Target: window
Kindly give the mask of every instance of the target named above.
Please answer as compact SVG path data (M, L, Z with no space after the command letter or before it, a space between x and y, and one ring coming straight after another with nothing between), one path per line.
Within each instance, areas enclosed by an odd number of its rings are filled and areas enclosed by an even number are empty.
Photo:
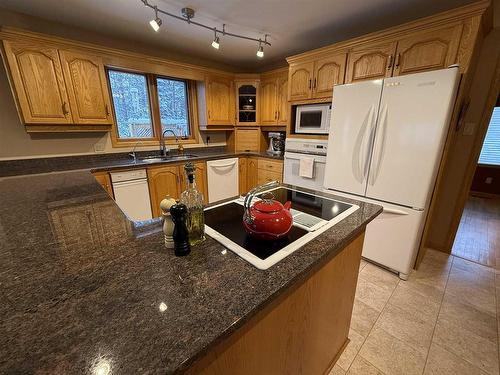
M500 105L494 108L485 139L482 148L479 159L479 164L500 165Z
M193 139L193 132L191 128L189 108L189 90L187 81L148 74L109 69L108 74L109 83L112 96L116 127L116 141L123 143L135 142L139 139L154 142L159 140L163 132L168 129L173 131L178 138ZM172 133L166 132L165 138L173 138Z

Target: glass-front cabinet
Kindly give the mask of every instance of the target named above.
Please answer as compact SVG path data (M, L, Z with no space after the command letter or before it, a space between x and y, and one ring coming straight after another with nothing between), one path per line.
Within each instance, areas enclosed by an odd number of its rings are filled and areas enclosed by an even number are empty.
M237 107L237 125L246 125L253 126L258 125L259 119L258 113L259 97L258 98L259 85L259 81L241 81L236 83L236 93L237 97L236 101Z

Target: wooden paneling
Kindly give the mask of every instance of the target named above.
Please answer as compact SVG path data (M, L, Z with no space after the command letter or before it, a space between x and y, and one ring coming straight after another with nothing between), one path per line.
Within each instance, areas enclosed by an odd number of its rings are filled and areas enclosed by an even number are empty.
M350 51L348 61L346 75L346 82L353 82L370 79L375 79L389 77L391 76L394 63L396 48L396 41L377 45L369 45L362 47L354 48Z
M239 168L239 194L242 195L247 193L248 192L247 185L247 158L245 157L240 157L238 162Z
M178 166L162 166L158 167L148 168L147 172L151 203L153 215L155 217L161 216L160 203L168 194L175 199L179 199L180 195L180 179Z
M322 58L315 61L313 88L313 97L315 98L332 97L333 86L339 84L343 84L344 82L345 69L347 54L343 53Z
M251 157L247 159L247 190L251 190L253 188L257 186L258 182L258 167L257 169L258 159L256 158Z
M233 81L225 77L209 75L206 80L206 91L207 113L207 125L234 125L235 122Z
M234 132L235 152L260 152L260 141L262 136L261 132L259 128L235 128Z
M70 111L69 102L57 49L29 43L4 41L5 54L9 65L13 85L16 92L20 109L24 122L28 124L48 123L55 124L72 124L72 117Z
M97 173L93 173L93 175L97 181L108 193L113 199L114 195L113 191L110 177L108 172L95 172Z
M260 90L261 95L260 96L261 105L260 106L260 119L261 125L274 125L277 123L278 113L278 82L276 78L272 77L272 78L261 81Z
M290 101L297 100L310 99L312 95L312 88L314 69L314 62L308 62L304 63L291 65L289 69L288 92L288 98Z
M258 168L261 169L267 170L273 172L282 173L283 171L283 161L278 160L274 160L266 158L260 158L258 161Z
M421 32L398 41L397 52L394 67L393 76L413 73L430 70L441 69L453 64L456 60L462 25L455 25L455 26L428 32Z
M70 104L74 123L79 124L111 124L110 102L103 63L100 57L72 51L60 50L60 56L65 80L70 100Z
M261 169L258 169L258 175L257 184L260 185L267 183L267 182L276 181L282 182L282 173L278 172Z
M288 100L288 73L282 73L278 76L277 81L278 93L277 100L278 114L277 125L287 125L289 120L290 114L290 106Z
M188 370L188 374L217 375L292 374L328 374L348 339L348 335L355 293L364 234L361 234L343 250L304 281L287 292L260 312L225 341L220 344Z

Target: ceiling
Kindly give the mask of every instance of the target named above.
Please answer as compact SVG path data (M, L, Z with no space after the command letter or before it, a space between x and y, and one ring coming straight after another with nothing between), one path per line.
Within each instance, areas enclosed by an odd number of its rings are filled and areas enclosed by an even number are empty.
M14 11L124 39L156 46L162 49L173 51L215 62L231 65L243 71L259 71L272 66L283 65L285 57L373 31L396 25L472 2L471 0L259 0L149 0L150 3L172 13L180 14L180 8L188 6L196 10L195 21L219 27L225 22L228 31L258 38L267 33L272 46L265 48L265 57L259 60L256 56L257 43L221 36L221 48L217 51L210 46L214 33L166 16L162 16L163 24L159 32L155 33L148 24L153 17L153 11L143 5L140 0L0 0L0 7Z

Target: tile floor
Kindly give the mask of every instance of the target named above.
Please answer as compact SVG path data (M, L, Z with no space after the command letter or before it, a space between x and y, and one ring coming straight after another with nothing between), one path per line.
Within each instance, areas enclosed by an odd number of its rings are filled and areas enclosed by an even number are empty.
M451 254L485 265L500 269L500 199L485 198L470 196L464 209Z
M397 276L370 263L362 261L349 336L351 340L329 375L360 374L366 375L421 374L444 374L448 375L499 374L499 362L500 272L466 260L429 249L420 269L412 273L408 281L401 281Z

